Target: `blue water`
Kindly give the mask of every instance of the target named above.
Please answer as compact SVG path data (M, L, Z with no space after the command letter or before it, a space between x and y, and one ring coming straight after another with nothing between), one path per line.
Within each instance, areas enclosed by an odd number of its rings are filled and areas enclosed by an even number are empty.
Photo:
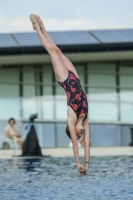
M75 163L74 158L53 158L47 157L35 159L18 159L0 160L0 200L62 200L103 200L113 200L111 199L120 200L133 200L133 157L129 156L117 156L115 157L91 157L90 162L90 167L87 176L81 176L78 172ZM81 160L83 161L83 157Z

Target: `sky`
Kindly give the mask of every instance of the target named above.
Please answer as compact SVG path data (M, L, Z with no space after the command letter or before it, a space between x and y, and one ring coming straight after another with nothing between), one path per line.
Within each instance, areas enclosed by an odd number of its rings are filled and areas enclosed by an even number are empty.
M108 29L118 29L133 28L133 0L66 0L7 0L0 0L0 33L25 32L33 31L32 26L29 19L29 14L34 13L39 14L44 23L47 30L50 31L76 30L85 30Z

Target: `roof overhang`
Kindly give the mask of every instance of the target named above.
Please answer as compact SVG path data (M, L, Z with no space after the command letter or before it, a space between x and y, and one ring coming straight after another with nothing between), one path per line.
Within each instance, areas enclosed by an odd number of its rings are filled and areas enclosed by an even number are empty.
M76 63L77 62L99 61L118 61L133 60L133 51L119 51L115 52L95 52L91 53L87 52L83 53L65 53L65 54L71 61ZM47 54L31 54L27 55L16 55L0 56L0 65L4 65L23 64L38 64L51 63L50 56Z
M129 42L131 43L122 43L100 44L87 44L81 45L83 44L77 45L79 44L71 45L58 45L59 48L65 53L84 53L89 52L93 53L98 52L104 52L121 51L132 51L133 49L133 43ZM28 55L43 54L47 54L46 50L40 45L41 46L27 46L9 47L0 47L0 56L9 55Z

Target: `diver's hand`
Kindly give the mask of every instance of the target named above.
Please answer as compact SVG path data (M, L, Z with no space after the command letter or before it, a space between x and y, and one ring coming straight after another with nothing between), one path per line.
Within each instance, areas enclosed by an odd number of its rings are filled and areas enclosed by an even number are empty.
M78 170L81 175L85 175L86 173L85 168L80 164L78 165L77 166Z

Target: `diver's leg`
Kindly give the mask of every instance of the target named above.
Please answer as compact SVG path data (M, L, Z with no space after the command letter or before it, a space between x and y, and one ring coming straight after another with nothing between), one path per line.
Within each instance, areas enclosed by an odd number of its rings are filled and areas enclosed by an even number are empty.
M42 32L49 43L56 49L57 49L58 52L63 62L67 69L72 71L77 77L78 75L78 74L75 68L71 62L62 52L55 44L52 39L47 32L41 19L38 15L35 15L39 23L40 27L40 28L42 31Z
M52 64L54 69L55 75L57 80L61 82L65 80L68 76L68 71L59 55L59 51L61 51L54 47L54 45L49 42L43 33L39 25L37 18L36 19L35 15L30 15L30 18L33 25L33 27L36 31L38 35L42 45L47 51L49 54L51 58Z

